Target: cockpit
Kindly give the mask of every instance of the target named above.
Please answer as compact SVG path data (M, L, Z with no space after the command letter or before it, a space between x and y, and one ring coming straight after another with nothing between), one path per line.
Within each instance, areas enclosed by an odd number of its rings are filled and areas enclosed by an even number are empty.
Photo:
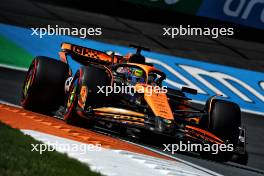
M128 65L124 64L119 66L114 69L114 74L118 79L122 79L127 81L129 84L134 85L138 83L142 83L151 85L156 86L161 86L162 82L165 78L165 74L163 72L156 70L150 70L147 75L145 70L142 68L136 65Z

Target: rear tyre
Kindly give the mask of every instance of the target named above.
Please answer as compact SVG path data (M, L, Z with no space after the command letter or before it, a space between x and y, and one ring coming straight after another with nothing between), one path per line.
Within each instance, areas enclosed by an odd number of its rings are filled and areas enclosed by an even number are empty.
M83 125L83 118L80 118L80 116L85 117L84 111L88 111L89 105L94 107L100 105L105 102L106 98L105 94L99 94L97 93L99 89L98 86L104 86L111 85L111 80L109 76L109 72L103 67L91 65L90 66L82 67L77 71L73 79L72 83L70 87L69 95L67 96L66 107L66 112L64 116L65 121L70 124ZM90 127L93 123L91 119L86 118L87 122L84 122L86 126Z
M37 56L32 62L27 73L26 78L24 82L22 95L21 102L22 107L29 110L39 112L50 114L52 112L58 109L59 105L63 105L64 101L65 94L64 89L65 82L69 75L69 69L68 65L60 61L47 57L41 56Z

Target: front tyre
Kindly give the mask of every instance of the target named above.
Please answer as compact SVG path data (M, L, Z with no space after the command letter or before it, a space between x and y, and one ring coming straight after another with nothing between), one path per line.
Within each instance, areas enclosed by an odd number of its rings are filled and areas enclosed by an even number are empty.
M239 128L241 125L241 112L239 106L235 103L227 101L221 100L216 100L212 105L210 122L209 123L209 130L212 132L221 139L235 145L237 144L239 136Z
M246 165L247 165L248 161L248 152L243 153L245 154L234 154L232 157L231 161L239 164Z
M208 130L225 142L229 149L230 150L231 145L233 149L234 151L236 147L238 142L239 136L239 128L241 125L241 114L240 107L235 103L223 100L215 99L211 99L209 104L207 104L208 112L208 116L206 125ZM217 160L223 161L227 161L231 160L233 153L233 151L220 151L217 155Z

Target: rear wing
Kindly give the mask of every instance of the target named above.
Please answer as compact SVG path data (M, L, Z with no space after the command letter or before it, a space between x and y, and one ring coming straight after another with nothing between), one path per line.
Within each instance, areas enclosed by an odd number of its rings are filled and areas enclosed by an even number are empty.
M123 63L125 59L121 56L113 55L109 55L104 52L97 50L73 44L67 43L62 43L61 46L61 52L59 52L60 57L63 62L67 63L67 55L70 55L72 58L73 59L82 64L91 63L106 64L119 63Z

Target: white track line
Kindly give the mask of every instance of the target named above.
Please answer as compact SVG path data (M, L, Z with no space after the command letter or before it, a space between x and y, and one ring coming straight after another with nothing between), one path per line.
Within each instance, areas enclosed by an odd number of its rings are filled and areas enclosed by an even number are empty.
M0 67L14 70L21 71L23 71L25 72L29 69L27 68L20 67L14 66L12 66L4 64L0 64Z
M241 111L246 113L251 114L257 115L264 116L264 113L262 112L250 110L241 108Z
M56 151L63 153L67 153L67 155L89 165L93 171L97 171L105 175L110 176L143 176L141 175L150 176L213 176L220 176L220 174L214 172L201 167L194 166L191 164L186 164L186 161L180 160L173 161L136 153L123 150L117 150L101 148L101 151L91 151L87 150L83 151L84 145L91 145L64 138L35 131L31 130L22 130L25 134L29 135L38 140L46 144L54 144L64 146L75 146L74 149L70 147L56 147Z
M4 104L7 105L18 108L23 108L21 106L13 104L14 103L5 102L7 101L0 100L0 104Z

